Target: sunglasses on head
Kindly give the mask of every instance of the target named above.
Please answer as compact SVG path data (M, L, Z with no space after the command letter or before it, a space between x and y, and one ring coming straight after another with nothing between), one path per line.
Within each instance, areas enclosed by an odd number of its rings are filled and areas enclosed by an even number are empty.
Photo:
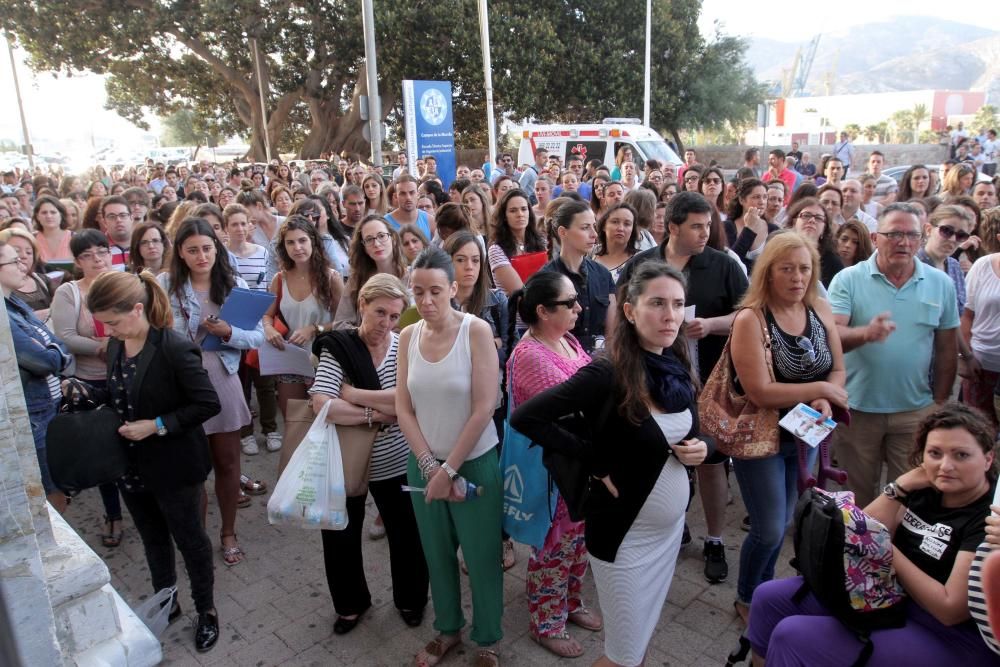
M945 240L953 238L960 243L964 242L970 238L971 234L963 230L956 231L954 227L942 224L937 227L937 229L942 238L947 239Z

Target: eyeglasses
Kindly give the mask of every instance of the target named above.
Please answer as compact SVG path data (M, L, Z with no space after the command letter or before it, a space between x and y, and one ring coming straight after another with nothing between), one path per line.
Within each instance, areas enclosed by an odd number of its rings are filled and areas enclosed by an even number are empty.
M315 222L319 220L321 216L319 212L313 211L305 212L307 211L303 211L299 214L313 222Z
M698 181L700 177L698 175L695 175L691 176L686 176L684 179L685 182L693 182Z
M798 215L797 218L806 222L811 222L826 223L826 216L821 214L817 214L809 212L803 212Z
M385 232L381 232L373 236L365 237L363 240L363 244L366 246L371 246L377 243L377 244L381 245L386 243L391 237L389 233Z
M923 238L923 234L919 232L906 232L894 231L892 232L878 232L876 233L887 238L891 241L897 243L904 240L909 243L920 242Z
M963 230L956 231L953 226L941 224L936 228L943 239L950 239L953 237L960 243L967 241L970 238L971 234Z
M115 214L105 214L104 216L105 220L113 222L116 221L121 221L123 222L131 220L132 217L131 214L126 212L127 213Z
M554 308L558 306L564 306L568 309L572 309L578 302L578 295L574 295L570 298L565 300L559 301L554 301L549 303L548 305L550 308Z
M799 348L803 350L803 357L807 363L809 368L811 368L817 363L817 356L814 347L809 339L801 336L796 338L796 343Z
M110 250L106 248L101 248L92 252L90 251L82 253L76 257L79 260L88 261L92 261L95 259L105 259L111 254Z
M717 178L708 178L703 181L704 184L716 185L720 185L722 182L722 180L716 177Z
M146 240L142 240L138 243L140 247L147 247L157 245L163 245L163 239L148 239Z

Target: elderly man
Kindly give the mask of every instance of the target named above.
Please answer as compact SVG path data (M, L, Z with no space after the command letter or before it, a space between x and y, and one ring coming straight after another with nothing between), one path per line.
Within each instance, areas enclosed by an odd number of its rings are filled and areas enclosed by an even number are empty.
M849 179L841 182L840 186L843 200L841 212L841 216L845 222L852 219L857 220L866 226L870 232L875 232L877 227L877 220L863 210L863 185L858 179Z
M325 170L317 168L310 171L310 189L312 193L316 193L321 185L329 180L329 176Z
M815 164L811 162L811 155L807 152L803 152L800 159L795 166L795 170L805 178L810 179L815 177L817 169Z
M857 505L865 506L877 496L883 461L887 463L889 483L911 468L909 459L918 425L935 404L948 400L957 370L957 331L959 324L955 286L948 274L926 266L915 257L924 237L918 208L906 203L892 203L884 209L873 238L878 251L871 258L839 272L830 284L829 297L845 354L847 399L851 410L851 425L838 429L837 457L848 474L848 487L855 493Z

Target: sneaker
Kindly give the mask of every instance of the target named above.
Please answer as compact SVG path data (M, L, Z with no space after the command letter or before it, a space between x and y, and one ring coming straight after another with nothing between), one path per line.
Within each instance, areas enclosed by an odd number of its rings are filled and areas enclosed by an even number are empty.
M255 455L259 453L259 449L255 435L249 435L240 439L242 451L246 455Z
M726 580L728 573L728 565L726 561L724 546L721 542L711 542L705 541L704 546L703 555L705 562L704 574L707 580L711 583L720 583Z
M274 432L266 433L266 449L270 452L276 452L281 450L282 446L282 435L276 431Z

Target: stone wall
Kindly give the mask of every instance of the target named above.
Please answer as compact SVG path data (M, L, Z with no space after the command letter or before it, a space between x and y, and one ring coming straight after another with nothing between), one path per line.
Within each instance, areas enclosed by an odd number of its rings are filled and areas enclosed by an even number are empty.
M861 161L854 167L859 167L867 160L867 156L874 150L880 150L886 157L886 166L917 164L938 164L948 158L947 146L931 144L878 144L874 145L855 145L854 156L856 161ZM724 169L736 169L742 166L744 153L751 146L741 145L719 146L712 145L702 147L698 146L692 147L697 151L698 161L703 164L708 164L712 160L719 162ZM800 151L809 153L812 162L818 165L823 154L832 153L832 145L800 145ZM762 150L761 163L766 168L767 157L766 151ZM777 145L783 150L790 151L790 145ZM768 150L776 146L769 145Z

